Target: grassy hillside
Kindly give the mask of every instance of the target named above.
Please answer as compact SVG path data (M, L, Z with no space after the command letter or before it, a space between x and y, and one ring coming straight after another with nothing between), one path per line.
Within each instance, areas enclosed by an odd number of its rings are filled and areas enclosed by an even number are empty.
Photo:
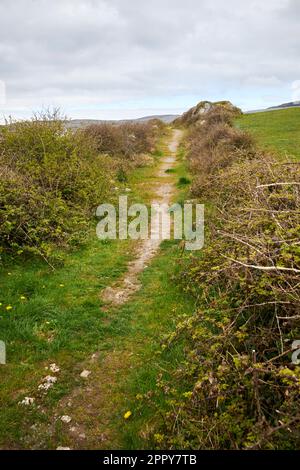
M300 159L300 108L294 108L290 109L278 110L244 115L236 120L236 125L242 129L248 131L253 134L258 141L259 145L277 152L281 155Z

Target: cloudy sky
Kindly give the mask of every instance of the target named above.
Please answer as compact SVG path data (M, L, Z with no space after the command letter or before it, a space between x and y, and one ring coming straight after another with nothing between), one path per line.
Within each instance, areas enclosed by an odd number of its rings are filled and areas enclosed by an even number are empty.
M49 106L58 106L72 118L126 118L158 113L179 113L203 99L215 100L228 99L245 110L269 106L287 101L300 99L300 0L56 0L0 0L0 116L12 114L16 118L28 117L33 111Z

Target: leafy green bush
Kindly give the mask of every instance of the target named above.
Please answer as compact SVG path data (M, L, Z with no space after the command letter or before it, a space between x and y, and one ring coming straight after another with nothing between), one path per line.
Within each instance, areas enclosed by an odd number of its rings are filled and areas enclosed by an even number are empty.
M110 165L109 159L98 152L92 139L87 138L82 132L73 133L65 129L64 121L56 115L52 116L40 116L24 122L11 122L1 128L0 135L0 224L1 250L10 253L32 252L47 256L51 253L53 244L69 244L75 242L83 236L88 226L88 221L96 206L109 194Z

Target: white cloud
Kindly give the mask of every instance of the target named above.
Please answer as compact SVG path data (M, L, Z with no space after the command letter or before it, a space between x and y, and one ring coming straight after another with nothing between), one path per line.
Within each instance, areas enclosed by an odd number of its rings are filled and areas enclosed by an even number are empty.
M290 84L300 76L300 64L298 58L300 46L299 23L299 0L249 0L245 2L237 0L151 0L57 0L0 0L0 79L6 82L7 101L0 111L20 115L49 104L60 104L69 114L75 109L84 117L94 117L110 107L115 116L116 109L143 110L156 104L157 109L167 109L188 107L191 100L228 98L245 107L257 107L266 103L264 96L278 96L279 100L289 98Z

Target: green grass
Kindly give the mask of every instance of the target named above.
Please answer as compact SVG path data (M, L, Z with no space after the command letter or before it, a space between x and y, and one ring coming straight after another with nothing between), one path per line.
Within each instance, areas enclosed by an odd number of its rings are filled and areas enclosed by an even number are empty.
M0 321L0 337L7 345L7 365L0 367L0 445L15 445L21 436L22 423L26 421L27 415L26 410L17 403L25 396L33 396L42 377L46 375L45 366L53 362L59 363L63 372L60 393L50 393L47 398L48 402L55 401L71 387L70 374L73 366L102 345L106 338L119 333L111 326L106 326L104 320L106 313L101 310L101 302L99 296L101 289L122 275L131 256L132 242L128 241L103 243L92 234L88 246L75 253L66 255L64 266L53 272L40 261L19 262L1 268L0 275L1 294ZM7 311L6 306L12 306L11 310Z
M85 247L67 252L59 252L63 265L54 271L41 259L27 259L3 260L0 266L0 339L6 343L7 353L7 366L0 366L0 446L14 447L22 446L26 427L31 420L44 419L40 414L37 419L35 412L29 419L27 409L17 404L25 396L35 396L41 379L46 375L45 366L55 362L59 364L62 371L58 385L50 391L44 401L44 405L51 409L59 399L70 391L74 385L72 373L74 366L99 349L103 350L111 348L111 337L117 342L118 335L124 335L126 322L123 316L119 322L109 320L111 313L102 308L101 290L123 275L132 256L135 242L130 240L99 241L93 229ZM158 149L153 156L153 164L145 167L138 168L129 175L126 183L119 185L119 191L113 196L116 201L118 194L128 194L129 203L137 201L147 203L151 200L150 186L155 177L156 168L163 151ZM126 192L124 188L131 188L131 192ZM163 149L164 145L163 140L159 144ZM5 308L12 307L11 311Z
M179 316L192 313L193 305L180 290L173 278L178 268L179 251L175 242L163 242L160 253L141 276L142 288L128 303L121 307L108 309L103 306L100 295L102 289L122 276L133 254L134 241L100 241L92 231L87 245L76 251L63 253L63 265L54 271L42 261L18 259L0 266L0 339L5 341L7 346L7 365L0 367L0 448L22 448L33 445L31 441L24 440L33 424L49 422L60 400L69 394L79 384L74 373L79 364L96 351L101 351L104 355L116 350L133 352L132 367L124 372L120 371L120 380L107 398L108 409L117 400L117 406L112 412L110 427L114 427L117 433L116 442L123 448L137 448L149 446L149 442L143 436L143 429L149 429L157 417L154 412L155 407L164 408L164 396L162 392L158 393L150 406L136 399L136 395L150 391L157 392L156 379L159 372L168 375L182 357L183 352L180 346L170 352L161 350L161 336L172 331ZM129 177L125 187L130 187L129 200L148 203L151 199L151 186L160 156L167 152L165 138L160 144L161 151L155 152L153 165L135 170ZM40 401L42 408L27 409L17 403L26 396L36 396L38 385L43 377L48 374L44 367L55 361L61 368L58 383ZM178 165L170 176L174 183L180 178L187 177L183 148L180 148ZM42 437L49 448L54 448L65 439L58 428L56 438ZM184 200L188 187L178 187L175 196L176 200ZM132 417L124 424L123 414L126 409L132 410Z
M181 176L178 181L177 185L180 187L181 186L187 185L191 183L191 180L188 178L184 176Z
M122 433L123 448L129 449L150 448L154 444L148 440L147 432L151 432L158 419L157 411L163 411L166 405L166 397L157 384L158 375L162 374L163 379L169 378L171 373L183 359L184 353L182 345L164 351L161 346L161 338L165 335L172 332L182 315L190 315L194 308L194 304L190 296L183 294L172 278L179 271L178 259L181 254L176 243L168 240L162 244L160 254L141 277L143 287L133 301L124 306L118 314L125 315L133 320L127 335L127 341L139 342L135 347L137 355L136 364L131 369L121 385L125 399L120 404L120 416L122 416L121 410L132 410L132 415ZM150 402L146 397L150 393L151 397ZM183 392L185 384L181 384ZM119 420L118 427L123 424Z
M262 147L276 152L279 156L284 157L300 159L300 108L289 108L291 109L278 110L244 115L236 120L236 125L240 128L251 132L257 140L258 144Z

